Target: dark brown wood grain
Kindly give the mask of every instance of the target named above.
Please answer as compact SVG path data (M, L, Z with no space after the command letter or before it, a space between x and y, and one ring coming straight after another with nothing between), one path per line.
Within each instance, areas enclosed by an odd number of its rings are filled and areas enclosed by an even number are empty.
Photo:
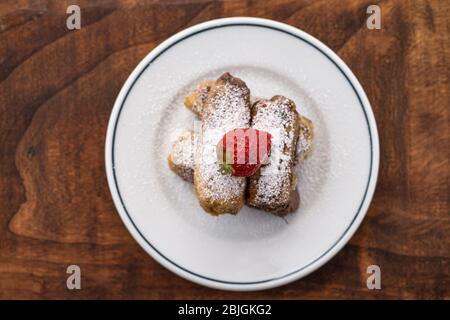
M216 1L194 0L149 1L75 0L82 7L82 29L70 32L66 27L66 8L75 1L0 1L0 298L84 299L233 298L260 298L289 299L306 298L371 299L450 298L449 117L450 1L377 1L373 0L265 1ZM159 43L176 32L200 22L225 16L258 16L282 21L302 29L321 40L339 54L360 80L372 104L377 121L381 144L381 164L377 189L372 204L362 225L348 245L326 265L306 278L276 289L249 293L235 293L208 289L182 279L163 268L143 251L131 237L118 217L108 190L104 166L104 144L107 122L115 99L124 81L140 60ZM379 4L382 10L382 30L370 30L365 27L366 9L369 4ZM66 288L66 266L77 263L82 269L82 289L71 291ZM382 269L382 291L366 289L366 267L377 263Z

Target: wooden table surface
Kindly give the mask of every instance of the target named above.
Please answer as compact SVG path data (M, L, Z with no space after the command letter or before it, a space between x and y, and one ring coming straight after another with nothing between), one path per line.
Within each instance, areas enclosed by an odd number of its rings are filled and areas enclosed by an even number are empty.
M306 298L371 299L450 298L449 121L449 33L450 1L350 0L289 1L191 0L150 1L124 0L64 1L0 0L0 298L82 299L243 298L301 299ZM351 68L362 84L372 104L377 121L381 144L381 164L376 192L367 216L354 236L341 252L323 267L306 278L276 289L247 293L235 293L209 289L189 282L167 271L141 249L126 230L115 210L106 181L104 163L104 147L106 126L115 99L125 80L141 59L158 44L180 30L203 21L226 16L259 16L285 22L308 32L333 49ZM71 31L66 28L66 7L75 1L82 9L82 30ZM378 4L382 11L382 30L369 30L366 26L366 8L371 4ZM71 264L80 265L82 274L82 290L66 289L66 267ZM366 286L366 267L372 264L381 266L382 290L368 290Z

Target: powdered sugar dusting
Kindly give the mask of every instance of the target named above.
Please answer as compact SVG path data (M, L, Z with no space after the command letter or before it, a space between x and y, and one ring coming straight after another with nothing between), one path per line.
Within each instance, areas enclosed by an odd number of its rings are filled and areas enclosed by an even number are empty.
M185 130L177 139L173 145L169 158L172 162L172 164L175 168L175 172L184 179L191 182L193 181L194 160L195 152L195 148L197 144L197 135L191 130Z
M260 102L255 106L257 110L252 123L253 128L266 131L272 134L272 146L270 160L269 164L261 168L261 174L257 179L255 199L252 199L252 204L257 206L262 205L266 207L273 203L277 203L288 204L291 191L296 188L292 178L294 174L293 169L295 162L294 152L297 136L295 133L297 124L298 116L294 110L292 101L281 96L274 99Z
M185 130L179 137L174 145L171 153L175 164L180 165L187 167L193 168L194 164L194 152L193 148L195 144L196 135L194 134L192 130Z
M187 96L184 101L185 106L199 116L202 112L204 103L212 86L214 85L215 81L213 80L202 80L199 84L194 91Z
M314 126L312 122L307 118L300 115L299 117L300 121L300 125L299 136L297 143L296 152L296 162L298 163L307 158L311 154L313 146L313 136Z
M221 174L219 171L219 166L217 162L216 145L223 135L225 133L235 128L244 128L248 127L250 122L249 98L249 92L248 88L225 83L222 88L216 89L208 98L202 114L202 134L196 158L196 175L198 171L199 182L196 179L197 188L202 190L202 196L207 199L223 202L228 201L237 197L241 197L245 190L246 182L245 178Z

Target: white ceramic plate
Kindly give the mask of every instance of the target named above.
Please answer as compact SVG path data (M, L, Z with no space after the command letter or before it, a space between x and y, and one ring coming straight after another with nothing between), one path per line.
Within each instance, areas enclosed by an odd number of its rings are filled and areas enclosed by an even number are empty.
M257 290L279 286L307 275L325 263L341 249L358 228L369 206L376 183L379 160L379 145L375 120L368 100L358 81L342 60L320 41L293 27L273 21L253 18L227 18L199 24L174 35L156 48L137 66L124 85L114 106L109 123L106 144L106 167L109 186L118 211L127 228L142 247L155 259L168 269L185 278L206 286L230 290ZM225 70L243 79L251 90L252 96L267 97L277 94L288 96L296 102L299 112L312 120L315 125L314 149L310 158L298 168L301 204L297 212L288 216L285 220L245 206L237 216L225 215L214 217L205 213L198 204L191 185L183 181L168 169L166 157L174 140L183 129L192 127L195 116L182 106L183 97L202 79L219 77Z

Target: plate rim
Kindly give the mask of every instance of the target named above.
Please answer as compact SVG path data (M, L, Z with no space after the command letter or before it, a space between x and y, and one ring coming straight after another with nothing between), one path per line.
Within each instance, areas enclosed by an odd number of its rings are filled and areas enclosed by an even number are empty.
M105 163L108 185L116 208L123 222L133 237L145 251L159 263L169 270L182 277L193 282L212 288L235 291L250 291L267 289L280 286L299 279L311 273L321 267L339 252L347 243L359 227L366 214L374 194L378 176L379 166L379 140L376 122L370 103L361 85L354 74L338 55L319 40L299 29L283 23L267 19L248 17L232 17L207 21L182 30L161 43L145 56L130 75L122 87L115 101L108 124L105 143ZM129 216L116 184L114 161L114 138L120 112L130 90L139 77L151 63L155 59L165 51L175 44L191 36L203 31L234 25L244 25L267 28L284 32L308 43L320 51L334 63L347 79L355 92L363 109L367 123L371 145L371 167L365 194L357 212L344 232L336 242L316 259L299 269L279 277L255 282L234 282L215 279L192 272L172 261L161 253L145 238Z

